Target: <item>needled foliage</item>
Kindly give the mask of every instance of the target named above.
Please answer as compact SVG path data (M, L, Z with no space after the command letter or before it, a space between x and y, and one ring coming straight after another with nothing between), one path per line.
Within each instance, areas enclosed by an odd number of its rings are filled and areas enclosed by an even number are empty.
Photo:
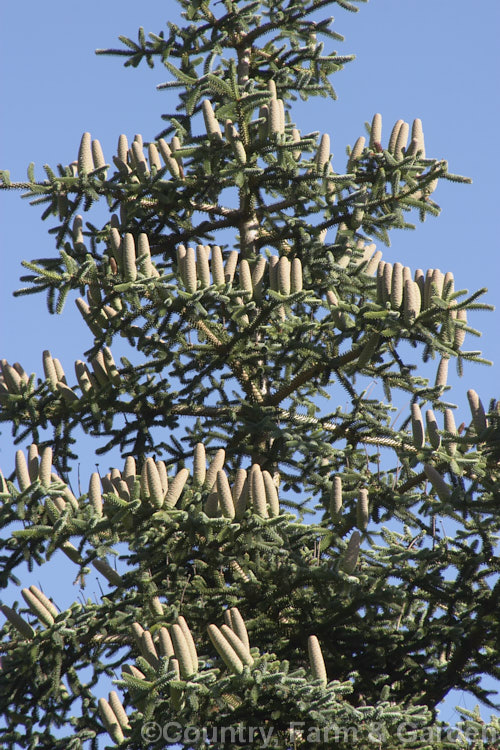
M1 360L0 420L11 424L18 451L1 477L0 585L20 587L18 603L4 606L0 695L3 748L152 748L180 743L184 748L226 747L221 728L259 727L250 743L261 748L270 735L280 748L321 747L446 747L435 710L451 689L467 690L492 709L496 698L480 685L481 674L500 677L498 650L500 588L498 555L499 507L499 406L469 389L470 416L449 403L448 365L486 361L463 345L476 331L468 324L467 312L486 308L477 292L455 289L453 273L388 262L377 247L389 243L390 232L440 212L431 195L440 179L467 183L440 158L426 153L422 123L398 121L385 130L377 113L342 161L331 159L330 133L303 133L292 117L296 98L336 97L330 78L352 59L331 49L340 38L323 14L326 5L354 12L358 5L344 0L269 0L212 2L179 0L183 20L158 33L121 39L121 48L97 52L124 57L125 65L163 65L170 112L157 136L119 136L116 154L104 155L99 141L85 132L69 166L45 167L47 177L37 181L31 164L25 184L2 172L2 188L19 188L53 220L54 256L22 262L27 271L19 295L46 292L50 312L61 313L67 300L74 299L93 341L70 375L50 350L43 351L41 373L28 375L20 364ZM52 580L43 591L31 581L20 583L17 570L27 560L36 581L51 558L71 567L81 585L92 568L102 580L102 595L60 610ZM98 456L121 455L119 466L74 482L80 428L94 439ZM500 733L495 720L485 729L476 713L463 714L461 747L478 747L466 732L482 725L484 747ZM146 722L199 728L200 734L153 737ZM89 217L97 200L109 205L109 221L98 227ZM403 418L393 418L402 393Z

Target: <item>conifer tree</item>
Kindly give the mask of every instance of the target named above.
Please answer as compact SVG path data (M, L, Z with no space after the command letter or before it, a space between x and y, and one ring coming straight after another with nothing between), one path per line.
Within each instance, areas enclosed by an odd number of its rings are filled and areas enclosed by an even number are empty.
M479 352L465 350L468 311L487 308L475 294L455 288L452 271L411 268L384 260L381 249L393 230L440 213L432 195L438 180L468 181L449 172L446 161L426 153L421 120L384 125L378 113L349 150L345 164L332 164L329 133L304 133L293 120L296 97L335 96L330 78L351 59L328 50L339 37L322 13L330 4L354 12L360 0L180 0L184 21L155 35L139 30L137 42L121 36L122 48L97 51L124 57L126 65L164 65L174 104L161 134L119 138L116 154L104 156L98 139L84 132L74 162L20 182L1 172L3 189L23 189L54 223L55 256L26 261L23 294L46 291L50 312L61 313L68 297L73 298L94 341L70 373L50 350L43 351L41 373L28 375L20 364L1 361L1 420L11 424L19 449L0 477L1 585L21 587L17 605L3 605L0 692L2 747L76 748L237 747L239 743L284 748L447 747L435 709L451 689L465 689L494 710L496 697L480 685L483 674L499 679L500 578L497 546L499 527L499 405L469 390L470 415L459 413L448 399L447 367L482 360ZM54 592L20 580L16 571L26 560L32 572L55 556L67 561L80 583L93 568L102 579L103 597L59 609ZM74 479L79 427L94 438L98 455L120 450L122 464L88 477L81 493ZM466 712L453 746L498 748L500 725ZM89 217L96 201L109 205L109 221L98 227ZM410 404L403 419L393 422L398 393ZM418 366L434 361L436 379L423 378ZM370 397L369 382L383 385L383 400ZM440 522L445 517L454 533L446 536Z

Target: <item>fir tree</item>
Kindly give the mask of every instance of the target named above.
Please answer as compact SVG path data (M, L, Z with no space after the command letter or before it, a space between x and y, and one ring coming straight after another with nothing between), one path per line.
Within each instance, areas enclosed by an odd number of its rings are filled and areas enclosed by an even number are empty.
M320 11L330 4L357 11L348 0L268 0L211 2L179 0L185 21L160 33L121 39L123 48L98 52L125 57L125 65L163 64L179 103L159 135L149 141L119 137L117 152L109 161L89 132L83 135L75 163L47 170L41 182L29 168L27 183L14 182L2 171L2 188L21 188L54 219L55 256L22 263L28 271L21 294L46 291L50 311L60 313L72 294L94 341L70 377L47 349L43 354L43 378L1 360L1 421L11 423L16 442L25 444L1 481L1 586L21 585L15 570L27 559L31 569L64 554L81 582L93 566L108 585L102 598L63 609L30 581L17 607L0 606L4 614L0 702L6 728L0 728L4 747L85 748L109 743L131 748L181 747L265 747L269 736L279 748L445 747L447 738L434 710L452 688L466 690L494 709L494 696L479 685L482 674L500 677L498 650L500 582L498 575L499 407L493 400L485 407L475 391L469 390L470 418L448 403L447 368L452 362L483 361L479 352L464 350L468 311L487 308L474 294L455 289L453 274L387 263L373 241L388 244L390 231L440 212L432 196L438 180L468 181L448 171L447 161L426 155L421 121L395 123L387 136L378 113L354 144L340 173L332 166L329 133L302 133L291 116L296 97L335 96L329 77L351 60L328 50L338 37ZM95 438L98 455L119 449L123 463L102 476L94 471L80 497L73 480L79 427ZM497 745L500 726L471 713L462 724L464 747ZM112 216L102 228L83 218L95 202L106 200ZM394 400L401 391L412 405L396 428ZM436 376L431 383L419 373L420 362L434 361ZM382 384L384 399L370 398L368 383ZM117 682L107 696L100 692L105 675ZM122 349L125 338L131 354L114 359L113 348ZM452 521L453 536L442 533L441 518ZM161 740L155 728L171 727Z

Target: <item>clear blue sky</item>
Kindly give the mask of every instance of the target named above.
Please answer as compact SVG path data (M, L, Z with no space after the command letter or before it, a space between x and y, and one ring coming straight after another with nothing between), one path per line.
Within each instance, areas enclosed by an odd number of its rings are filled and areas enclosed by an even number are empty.
M383 115L385 140L396 120L422 118L428 156L448 159L450 171L470 176L474 183L470 186L442 183L433 197L443 208L440 218L430 218L414 232L392 233L392 248L383 249L385 260L399 260L413 268L453 270L457 288L476 289L487 285L489 292L483 301L498 305L500 298L500 267L498 241L494 227L498 212L498 192L495 177L499 168L496 142L500 111L498 95L500 11L498 0L485 0L477 5L463 0L372 0L355 15L332 6L336 29L347 38L336 46L340 53L355 53L358 59L332 78L339 100L312 99L305 105L299 103L293 117L304 132L319 130L331 134L334 166L339 172L345 166L345 146L364 133L364 124L376 111ZM27 164L34 160L37 178L44 179L43 165L68 164L76 158L82 132L89 131L101 141L107 161L115 153L118 136L124 132L130 139L139 132L149 141L162 129L161 112L171 111L167 92L154 90L168 75L160 68L123 69L120 58L95 57L94 48L116 46L119 33L135 38L138 26L157 33L178 11L174 0L142 3L130 0L87 0L83 5L53 0L47 3L4 3L1 10L0 81L1 128L0 168L9 168L13 180L25 180ZM10 362L20 361L28 372L42 373L42 350L49 348L73 378L73 363L91 343L72 301L68 302L64 316L48 316L43 296L12 299L11 292L19 286L20 260L52 255L53 241L40 221L40 209L31 207L16 194L0 193L1 288L0 293L1 336L0 355ZM470 315L471 324L483 331L482 339L466 338L467 348L478 349L495 362L493 369L469 364L461 381L452 374L449 382L455 386L450 400L462 406L464 420L470 419L465 395L468 388L475 388L486 405L491 397L499 397L500 323L498 312ZM0 465L6 474L14 467L14 448L5 427L0 436Z

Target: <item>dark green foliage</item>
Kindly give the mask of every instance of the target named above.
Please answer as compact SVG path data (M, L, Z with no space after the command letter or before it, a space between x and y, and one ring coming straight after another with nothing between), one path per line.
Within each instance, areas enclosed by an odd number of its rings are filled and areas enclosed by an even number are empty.
M486 308L475 294L454 290L452 275L420 275L373 258L372 237L386 243L391 229L412 227L408 215L439 214L431 196L437 179L466 180L450 173L444 160L426 157L417 120L409 134L368 145L337 174L330 163L329 142L317 133L300 134L292 121L291 106L296 97L335 96L328 77L350 60L324 48L339 37L316 12L329 5L358 10L345 0L266 0L218 3L181 1L186 25L133 40L119 37L125 48L98 52L124 56L126 65L163 63L179 104L151 144L120 144L117 156L92 171L87 135L76 166L45 168L47 179L36 183L31 164L27 183L14 183L2 172L3 186L24 188L32 203L45 203L43 218L55 217L56 257L26 261L23 294L47 290L50 311L61 313L68 294L79 293L78 307L95 340L75 368L76 380L65 376L50 354L44 357L45 379L32 376L2 360L0 420L11 423L16 441L39 445L2 484L1 527L24 521L0 540L1 586L19 583L15 570L27 559L32 569L64 552L82 582L94 563L110 587L98 602L77 602L47 627L24 605L16 609L28 626L5 614L0 703L8 728L0 728L4 747L91 748L106 731L129 748L160 746L144 734L145 721L207 728L207 733L240 724L272 729L280 747L372 747L399 748L403 723L423 730L410 747L443 747L434 710L452 688L467 690L492 708L496 699L479 685L481 674L500 677L498 650L500 582L496 548L499 530L498 403L474 406L472 424L457 433L444 429L447 387L440 374L435 385L418 373L419 362L482 361L479 352L462 350L467 310ZM99 456L113 449L136 460L75 497L68 487L77 456L76 429L94 436ZM248 629L251 664L230 669L207 635L208 624L222 625L236 606ZM440 436L414 446L409 411L401 426L394 426L392 397L400 390L436 414ZM99 705L101 676L117 678L130 725L110 730ZM185 655L162 653L162 628L170 628L184 616L197 648L197 670ZM319 639L329 682L314 679L308 656L308 638ZM58 475L43 481L42 430L53 427L53 465ZM112 216L102 229L79 216L105 198ZM336 475L342 477L342 508L331 512L331 487ZM357 737L307 735L334 726L357 729ZM209 99L217 122L208 134L203 124L202 102ZM122 336L131 354L115 364L111 351ZM359 504L360 490L368 490L368 519ZM369 397L371 381L382 387L385 398ZM225 494L221 469L228 476L234 508ZM182 747L205 747L203 739L187 739ZM292 722L305 722L301 735L288 731ZM478 716L470 714L463 728L475 728ZM448 519L452 535L445 535L439 520Z

